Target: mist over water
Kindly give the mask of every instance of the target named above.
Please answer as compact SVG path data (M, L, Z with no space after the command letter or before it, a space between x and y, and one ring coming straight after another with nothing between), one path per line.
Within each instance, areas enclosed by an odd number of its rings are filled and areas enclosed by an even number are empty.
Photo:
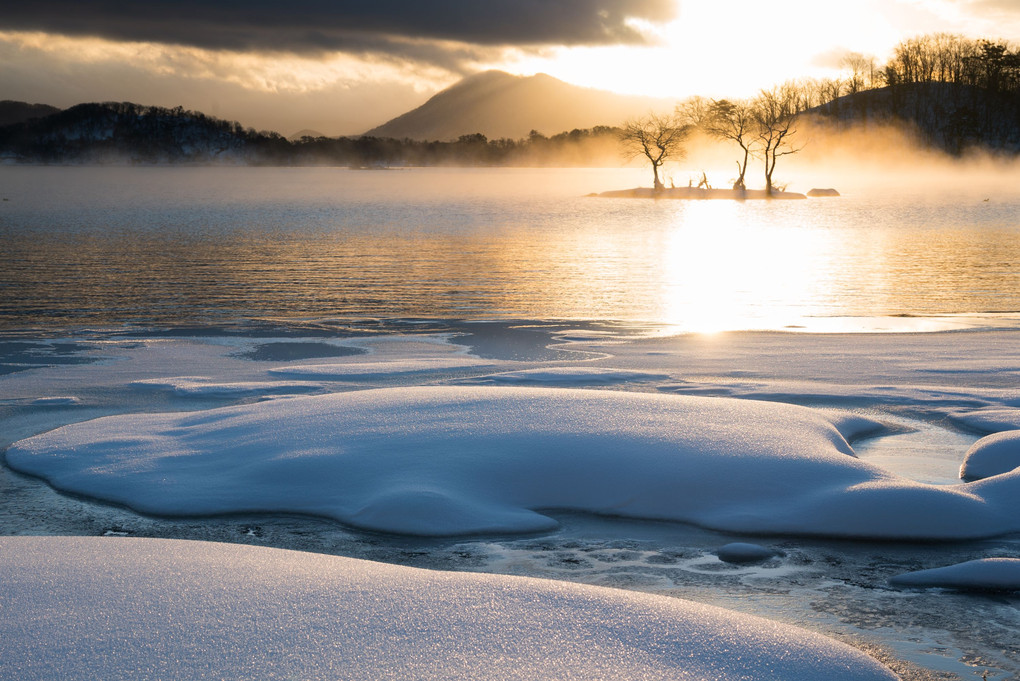
M792 191L836 185L843 197L800 201L653 201L590 198L587 193L649 184L646 169L425 169L362 171L328 168L0 167L0 259L0 327L64 327L113 323L211 323L250 317L295 318L405 317L641 320L695 330L786 327L813 317L932 315L1020 311L1019 188L1001 173L985 175L995 181L960 182L967 172L910 185L850 174L849 165L823 174L791 166Z

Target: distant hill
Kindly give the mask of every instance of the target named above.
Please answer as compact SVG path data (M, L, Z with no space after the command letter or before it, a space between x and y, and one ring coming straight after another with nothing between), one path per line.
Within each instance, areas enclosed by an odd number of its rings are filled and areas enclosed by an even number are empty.
M974 148L1020 154L1020 98L1011 93L997 92L974 86L954 83L926 82L903 84L868 90L844 96L807 111L838 127L867 124L895 124L912 130L923 144L955 154Z
M452 140L464 135L480 133L488 137L517 139L527 137L532 130L548 135L570 130L619 125L627 119L644 114L650 109L673 109L675 100L620 95L614 93L575 86L543 74L528 77L516 76L500 71L487 71L467 78L430 98L425 104L363 134L367 136L425 140Z
M0 127L23 122L29 120L44 117L59 112L58 108L43 104L32 104L20 101L2 100L0 103Z

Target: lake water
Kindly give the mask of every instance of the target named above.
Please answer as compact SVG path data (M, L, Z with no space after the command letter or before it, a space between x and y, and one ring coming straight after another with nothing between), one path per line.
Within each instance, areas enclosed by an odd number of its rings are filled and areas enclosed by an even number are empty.
M696 330L799 327L829 318L1020 312L1020 184L964 189L954 182L937 189L845 188L841 198L775 202L659 201L589 198L584 194L648 183L645 170L473 169L425 169L362 171L328 168L0 167L0 329L63 328L124 323L221 323L250 318L295 319L387 317L628 320Z

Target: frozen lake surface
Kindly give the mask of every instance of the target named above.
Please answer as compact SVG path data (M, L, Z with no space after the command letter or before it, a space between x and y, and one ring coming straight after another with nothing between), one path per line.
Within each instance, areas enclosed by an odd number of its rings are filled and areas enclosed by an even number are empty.
M761 204L612 201L582 195L641 182L621 171L399 171L368 173L330 169L0 168L4 198L0 212L0 447L13 455L0 471L0 534L198 539L305 551L444 570L541 577L683 598L801 626L865 650L908 680L1020 676L1020 601L1015 593L904 588L889 584L898 575L988 558L1020 558L1018 478L1008 448L985 446L1000 474L964 485L957 476L965 455L984 435L1020 430L1020 280L1016 190L987 195L949 189L936 195L844 191L842 199ZM251 452L275 437L281 447L246 473L265 487L239 488L228 505L219 482L201 500L196 476L176 470L179 507L158 506L150 472L196 453ZM352 422L375 449L359 450L366 479L359 508L330 505L292 490L279 497L305 506L259 504L284 481L315 488L328 459ZM671 515L670 490L697 490L715 503L712 514ZM757 458L713 481L713 457L744 449L776 458L778 469ZM721 560L720 549L736 542L762 547L763 561ZM450 460L401 479L416 451ZM409 536L400 522L410 515L440 536ZM675 466L663 452L671 445L693 457ZM641 441L646 459L628 459L626 445ZM398 457L379 470L366 463L381 454ZM601 468L585 464L585 451L600 450ZM120 446L128 456L91 467ZM883 504L857 501L857 492L880 495ZM314 428L301 427L300 414L315 415ZM209 462L229 470L239 458ZM602 451L612 432L620 447ZM475 436L471 453L459 433Z

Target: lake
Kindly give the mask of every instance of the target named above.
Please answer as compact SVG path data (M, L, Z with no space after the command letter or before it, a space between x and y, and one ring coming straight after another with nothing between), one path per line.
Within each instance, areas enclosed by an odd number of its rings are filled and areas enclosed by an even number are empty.
M626 320L659 324L684 330L807 328L830 318L1020 312L1020 185L1002 177L997 186L961 187L957 181L923 187L844 185L842 198L776 202L658 201L589 198L588 193L648 184L644 169L413 169L365 171L327 168L92 167L0 167L0 328L68 328L129 322L148 324L220 323L252 318L291 319L409 318Z

